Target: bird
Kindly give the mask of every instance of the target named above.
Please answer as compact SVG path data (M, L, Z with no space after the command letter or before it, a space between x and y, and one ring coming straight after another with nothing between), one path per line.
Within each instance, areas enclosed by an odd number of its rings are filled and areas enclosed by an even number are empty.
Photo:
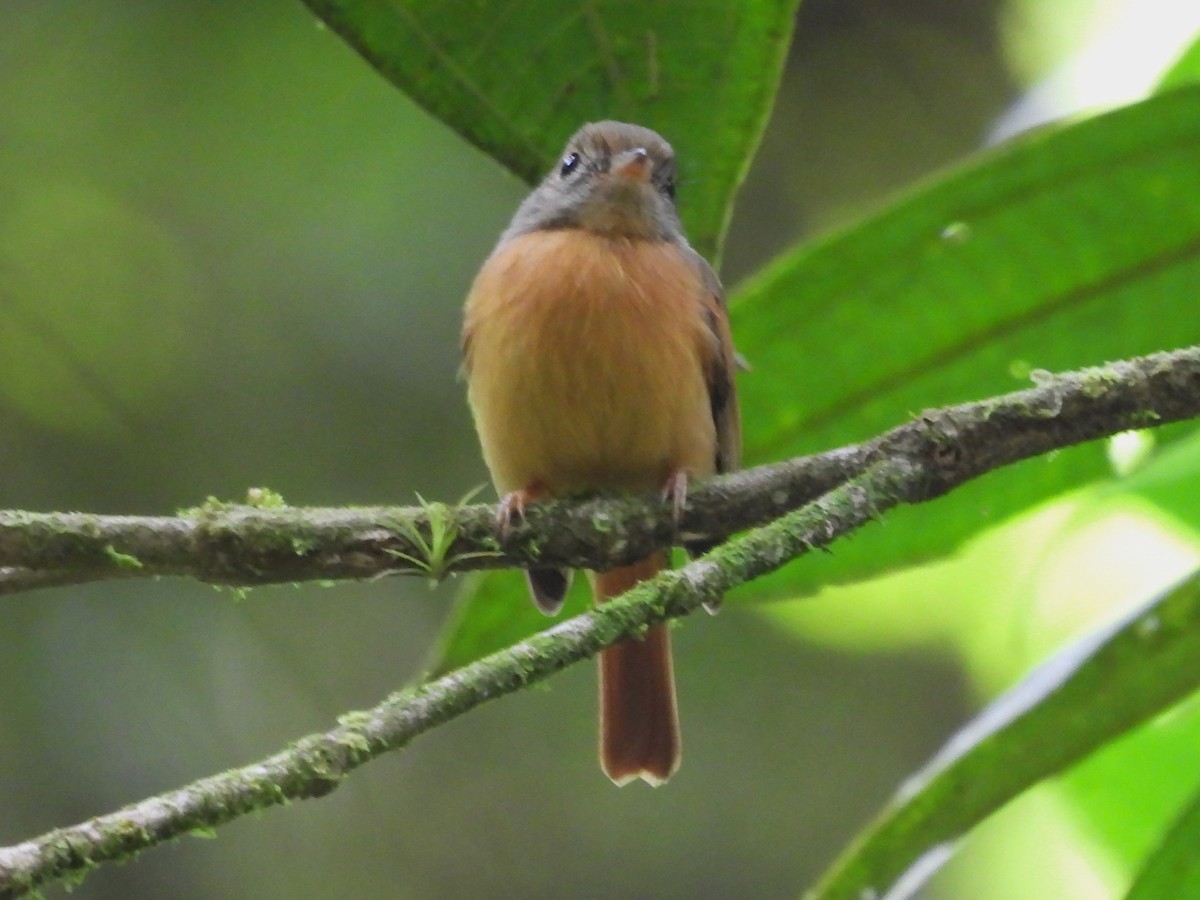
M527 505L546 499L597 491L659 491L677 520L686 501L688 480L737 469L740 455L740 418L734 379L736 357L721 283L710 264L687 242L676 206L676 161L672 146L654 130L620 121L600 121L584 125L568 141L557 163L521 204L474 279L465 303L462 342L467 394L485 462L500 498L497 525L506 530L523 517ZM668 627L661 625L600 651L600 759L602 769L618 786L640 779L655 786L665 783L680 765L681 743ZM596 603L613 598L661 571L670 562L665 548L629 565L589 574ZM550 566L525 572L534 603L549 616L561 609L572 573Z

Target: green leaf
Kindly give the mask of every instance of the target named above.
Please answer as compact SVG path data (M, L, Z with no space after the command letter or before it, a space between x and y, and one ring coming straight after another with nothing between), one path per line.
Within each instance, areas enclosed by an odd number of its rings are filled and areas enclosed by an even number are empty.
M1105 858L1127 871L1133 871L1153 850L1191 792L1200 788L1200 773L1195 764L1195 749L1200 741L1200 708L1193 702L1159 719L1085 761L1061 779L1059 795L1071 805L1071 820L1086 830L1092 843L1103 846ZM1154 563L1165 578L1182 566L1197 565L1195 537L1200 527L1200 432L1192 431L1124 477L1114 478L1091 494L1091 506L1151 511L1139 501L1149 501L1178 521L1163 521L1155 542L1159 555ZM1142 432L1122 437L1153 442L1155 432ZM1167 553L1168 534L1177 535L1179 540L1169 540L1172 551ZM1193 543L1188 545L1189 525Z
M1196 793L1156 850L1146 861L1126 896L1126 900L1159 900L1170 897L1200 897L1200 855L1196 852L1200 843L1200 793Z
M809 900L882 896L902 879L906 892L915 889L949 854L953 842L1001 806L1041 780L1060 771L1188 696L1200 686L1200 670L1194 663L1200 648L1200 575L1195 575L1114 626L1102 629L1056 655L991 705L970 725L951 740L924 771L904 786L897 798L808 894Z
M1200 81L1200 40L1190 45L1161 78L1157 86L1158 92L1169 90Z
M1116 867L1132 873L1156 851L1171 824L1194 791L1200 790L1200 773L1196 766L1196 748L1200 738L1200 708L1192 701L1172 710L1090 757L1061 778L1057 795L1069 805L1071 820L1086 833L1090 843L1102 847L1104 856Z
M935 406L992 396L1026 386L1039 370L1067 370L1196 342L1196 284L1200 282L1200 167L1194 162L1200 141L1200 89L1184 88L1099 117L1030 135L983 157L907 198L862 225L787 255L738 291L733 301L734 335L755 369L740 379L748 465L860 441ZM1058 493L1110 473L1103 446L1094 443L993 473L938 501L936 510L912 507L889 514L882 528L867 529L823 558L808 560L748 589L757 597L808 592L824 584L851 581L947 554L983 528ZM1157 434L1162 443L1181 431L1178 427Z
M546 617L533 604L522 573L515 571L500 571L474 574L464 585L447 622L442 630L440 641L431 654L429 663L430 675L436 676L466 664L551 626L557 620ZM590 604L590 593L585 579L575 578L559 617L566 618L585 612Z
M1155 454L1148 463L1135 471L1129 477L1113 482L1110 491L1134 493L1150 501L1182 522L1200 529L1200 432L1193 427L1185 436ZM1145 436L1153 441L1155 434L1151 432Z
M680 157L680 209L694 245L711 258L719 246L734 196L760 138L774 96L799 0L744 0L738 3L688 2L628 4L605 0L576 5L544 0L497 4L468 0L398 0L388 3L353 0L305 0L306 4L382 74L424 108L530 183L547 171L567 138L585 121L608 118L631 120L658 130L674 144Z

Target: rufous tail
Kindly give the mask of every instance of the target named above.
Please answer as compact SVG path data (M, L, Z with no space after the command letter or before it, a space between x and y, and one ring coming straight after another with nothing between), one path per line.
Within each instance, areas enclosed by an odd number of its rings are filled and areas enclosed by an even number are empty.
M654 786L664 784L679 766L681 746L668 627L661 625L650 629L642 639L631 638L602 651L600 657L600 759L603 770L614 783L621 786L639 777ZM635 564L594 575L593 584L596 601L601 602L620 595L638 583L655 575L665 567L665 555L659 552Z

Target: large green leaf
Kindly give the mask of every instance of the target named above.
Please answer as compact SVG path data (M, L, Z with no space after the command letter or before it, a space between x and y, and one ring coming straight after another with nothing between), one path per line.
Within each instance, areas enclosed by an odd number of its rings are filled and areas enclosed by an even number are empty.
M772 104L799 0L685 0L669 3L633 3L603 0L586 3L561 3L554 0L511 0L487 3L475 0L305 0L306 4L365 57L382 74L421 105L528 182L542 176L569 135L586 121L605 118L630 119L660 131L675 145L680 157L682 215L695 245L710 257L717 251L735 192L747 169Z
M1090 841L1104 848L1104 856L1125 871L1134 871L1160 848L1165 832L1193 792L1200 789L1200 775L1195 764L1196 747L1200 737L1200 708L1193 702L1181 706L1084 761L1060 779L1059 797L1070 805L1071 820L1085 831Z
M533 603L523 576L519 572L502 571L476 574L464 584L449 618L442 630L440 641L431 654L429 664L431 674L437 675L466 664L518 641L555 623L538 610ZM590 598L587 585L577 577L559 616L566 618L586 611Z
M1168 90L1200 81L1200 39L1190 45L1167 71L1159 81L1158 90Z
M1193 428L1181 438L1155 454L1151 461L1124 478L1114 482L1108 489L1112 493L1129 492L1148 500L1184 523L1200 530L1200 431Z
M1171 897L1200 897L1200 855L1195 851L1200 842L1200 794L1195 794L1157 849L1147 860L1127 895L1125 900L1159 900Z
M855 228L786 256L736 294L734 335L756 369L741 380L748 463L761 462L854 442L899 423L921 409L1002 393L1028 384L1038 369L1065 370L1200 341L1195 289L1200 280L1200 88L1183 88L1103 116L1025 137L974 162ZM934 509L906 508L889 515L884 528L867 530L819 560L809 560L751 588L760 596L807 591L824 584L857 579L945 554L977 531L1054 494L1104 475L1110 470L1102 446L1093 444L994 473L939 501Z
M1020 684L989 706L976 721L953 739L926 770L915 778L809 894L810 900L882 896L904 877L906 891L915 888L966 831L1033 784L1060 771L1171 706L1200 687L1200 670L1194 664L1200 648L1200 576L1194 576L1114 627L1103 629L1054 656Z
M1106 857L1127 870L1134 870L1154 849L1190 793L1200 787L1200 773L1195 764L1195 749L1200 739L1200 707L1193 703L1173 712L1077 766L1061 780L1060 796L1070 803L1072 820L1087 829L1091 841L1103 846ZM1189 526L1195 534L1200 528L1200 432L1194 431L1155 456L1131 474L1111 480L1090 495L1102 506L1127 498L1151 502ZM1176 567L1196 564L1195 549L1187 556L1181 543L1170 557L1164 554L1156 563L1165 578ZM1140 509L1143 505L1137 502L1129 508Z

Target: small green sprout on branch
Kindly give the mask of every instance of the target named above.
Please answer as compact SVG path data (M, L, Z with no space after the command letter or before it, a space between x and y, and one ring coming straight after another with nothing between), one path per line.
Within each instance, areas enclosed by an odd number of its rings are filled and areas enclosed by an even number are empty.
M451 568L467 560L481 558L502 556L499 551L482 550L451 554L450 551L459 536L459 513L485 486L480 484L467 493L454 505L428 501L419 493L415 494L428 522L428 539L415 522L397 517L388 524L406 537L418 551L419 555L388 549L388 554L409 564L394 571L425 575L432 586L440 582Z

